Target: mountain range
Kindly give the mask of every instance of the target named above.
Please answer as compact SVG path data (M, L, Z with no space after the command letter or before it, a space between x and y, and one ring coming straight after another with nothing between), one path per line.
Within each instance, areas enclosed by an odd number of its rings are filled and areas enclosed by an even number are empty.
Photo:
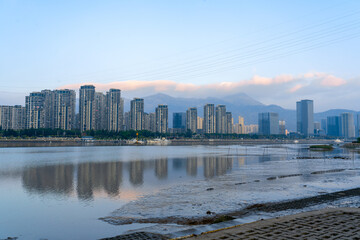
M226 106L227 111L232 112L234 123L238 123L238 116L244 117L245 123L246 125L251 124L258 124L258 113L263 112L275 112L279 114L279 120L285 120L286 124L286 128L290 131L296 131L296 110L285 109L277 105L266 105L252 98L245 93L240 93L220 98L213 97L203 98L182 98L174 97L161 93L156 94L144 97L143 96L145 112L154 112L158 104L164 104L168 105L169 113L169 127L172 127L172 117L174 112L185 112L190 107L197 107L198 111L198 116L203 116L203 107L205 104L212 103L216 105L221 104L227 105ZM337 116L344 112L349 112L354 113L354 116L360 112L346 109L332 109L327 111L314 114L314 120L319 122L329 116ZM125 111L130 111L130 99L125 99Z

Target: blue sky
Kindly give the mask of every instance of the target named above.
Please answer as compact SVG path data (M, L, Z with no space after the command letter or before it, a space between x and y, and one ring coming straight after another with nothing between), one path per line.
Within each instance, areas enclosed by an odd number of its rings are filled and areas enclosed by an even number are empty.
M276 104L288 108L295 108L295 101L304 98L315 99L315 111L333 108L345 108L360 110L357 99L359 90L360 16L360 1L299 1L239 1L224 0L120 1L34 1L0 0L0 104L23 104L25 95L32 91L67 87L75 89L86 83L94 83L99 91L105 91L112 87L120 87L125 97L144 96L159 92L168 93L173 96L202 97L217 95L222 96L239 92L244 92L266 104Z

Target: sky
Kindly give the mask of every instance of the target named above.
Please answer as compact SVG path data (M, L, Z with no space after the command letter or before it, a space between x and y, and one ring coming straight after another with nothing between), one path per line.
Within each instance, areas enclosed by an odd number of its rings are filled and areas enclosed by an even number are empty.
M0 0L0 105L24 104L25 96L35 90L68 88L76 90L83 84L95 84L97 91L107 92L109 88L120 88L124 97L142 97L161 92L176 97L220 97L243 92L265 104L275 104L294 110L299 99L313 99L315 112L336 108L344 108L359 111L360 70L359 66L360 44L360 1L354 0L290 0L255 0L251 1L237 0L184 0L160 1L154 0L130 1L42 1Z

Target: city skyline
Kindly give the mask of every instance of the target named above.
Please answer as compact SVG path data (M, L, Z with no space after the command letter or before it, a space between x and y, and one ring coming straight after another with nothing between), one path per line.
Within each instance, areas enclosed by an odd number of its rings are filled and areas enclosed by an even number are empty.
M57 90L50 90L46 89L39 92L31 92L25 99L25 107L18 105L9 106L0 104L0 128L13 130L46 128L70 130L77 129L81 131L96 130L122 131L127 130L146 130L163 133L184 133L187 129L194 133L241 134L257 133L261 135L270 135L282 133L297 133L307 137L312 136L321 136L325 135L352 138L359 135L359 122L360 113L356 114L344 110L338 115L329 115L315 123L314 118L314 101L306 99L296 102L296 132L289 128L289 122L279 117L279 113L258 111L257 125L245 125L244 117L248 118L247 114L235 115L226 109L226 105L222 104L207 103L203 104L203 118L197 117L197 107L193 105L186 110L186 105L182 106L183 112L170 111L167 104L157 102L154 110L146 112L143 98L135 98L129 102L130 107L129 111L125 111L124 100L121 96L122 91L118 89L111 89L105 94L96 91L97 89L92 85L82 85L79 90L78 107L75 107L77 100L75 91L67 89ZM233 120L238 118L238 124ZM169 116L173 115L172 122ZM275 113L276 119L272 117ZM253 99L249 101L254 103Z
M315 112L344 107L349 109L360 110L356 100L360 85L357 61L360 50L358 43L359 1L299 1L295 2L275 1L270 5L260 0L250 2L224 1L150 1L120 2L111 0L102 3L65 1L61 3L12 1L1 1L0 6L0 28L5 37L0 38L2 57L0 61L0 105L19 105L27 94L38 89L64 89L76 90L82 85L91 84L104 93L109 88L122 89L126 98L141 97L161 92L177 97L208 97L216 94L220 97L240 92L244 92L267 105L276 104L288 109L296 109L292 103L301 99L312 99L317 102Z

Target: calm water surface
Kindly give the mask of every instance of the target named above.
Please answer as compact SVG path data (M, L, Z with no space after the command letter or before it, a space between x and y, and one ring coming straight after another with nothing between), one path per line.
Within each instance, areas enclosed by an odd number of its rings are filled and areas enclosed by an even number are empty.
M285 161L298 154L303 154L301 148L296 146L280 147L276 149L259 147L219 146L123 146L119 147L64 147L42 148L0 148L0 239L10 237L19 237L19 239L95 239L118 235L127 230L152 225L150 224L134 224L122 226L115 226L102 222L97 218L105 216L129 202L137 199L144 195L155 193L161 189L186 182L203 179L215 179L239 170L242 166L254 164L266 166L266 162L279 161Z

